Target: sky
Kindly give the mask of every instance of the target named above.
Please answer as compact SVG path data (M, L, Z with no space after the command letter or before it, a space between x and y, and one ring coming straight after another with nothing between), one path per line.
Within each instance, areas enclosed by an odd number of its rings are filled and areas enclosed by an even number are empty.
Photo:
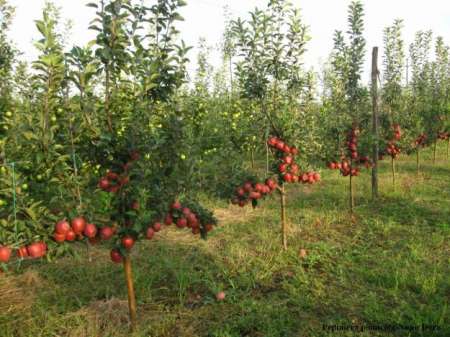
M400 18L404 20L404 38L407 45L413 40L416 31L431 29L435 35L440 35L444 37L446 44L450 44L450 0L363 0L365 12L365 35L367 43L367 49L365 71L363 77L364 82L369 82L371 48L378 45L382 51L383 28L393 23L394 19ZM269 0L187 0L188 5L180 11L185 20L178 26L183 38L189 46L197 47L199 38L204 37L210 45L214 47L221 41L224 25L224 5L228 7L233 17L248 18L248 12L256 7L264 8ZM300 7L304 23L309 26L309 33L312 38L307 47L304 63L307 68L313 67L320 71L320 64L326 60L332 48L334 31L337 29L346 31L347 25L347 10L350 0L292 0L295 6ZM33 45L33 40L39 37L34 21L42 16L42 10L45 0L8 0L16 9L16 16L9 35L19 49L24 53L23 58L29 61L36 59L37 53ZM55 4L61 8L62 19L72 19L73 25L69 40L70 44L83 45L94 38L94 32L87 29L90 21L94 16L95 10L84 6L92 0L52 0ZM220 57L216 47L210 57L213 65L218 66L220 62ZM189 67L190 72L195 71L196 47L190 53L191 63ZM145 0L149 4L153 4L155 0Z

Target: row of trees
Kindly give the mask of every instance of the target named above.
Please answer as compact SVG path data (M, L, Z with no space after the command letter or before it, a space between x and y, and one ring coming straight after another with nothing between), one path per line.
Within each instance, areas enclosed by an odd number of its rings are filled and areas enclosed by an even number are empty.
M0 69L2 80L0 86L2 183L1 208L3 230L0 238L3 243L13 236L18 243L41 239L42 229L49 231L49 223L65 216L85 215L103 224L126 220L119 214L110 212L112 199L99 191L92 193L100 177L109 169L118 170L118 165L133 151L141 152L146 168L139 174L140 186L132 193L152 208L142 221L148 222L163 215L168 202L180 196L195 199L198 192L206 192L229 198L247 174L244 159L249 159L254 169L254 159L265 153L265 179L279 172L269 165L270 149L266 142L272 135L299 149L305 172L327 163L349 178L352 191L352 177L358 175L360 164L370 166L369 154L372 147L370 91L361 79L366 47L364 36L364 10L361 2L353 1L349 7L347 32L336 31L333 51L321 74L305 69L301 62L311 36L296 7L286 0L271 0L265 9L251 11L249 19L227 17L222 47L224 66L215 71L209 62L209 48L203 40L197 59L197 73L190 87L186 71L188 47L181 41L175 24L182 19L177 10L186 3L178 0L160 1L149 7L130 0L101 1L89 4L97 13L89 28L97 32L97 38L86 46L66 47L57 8L48 3L36 25L41 36L35 45L40 54L30 69L26 63L17 61L19 53L6 35L15 11L5 0L1 0ZM430 57L432 46L432 32L418 32L409 49L410 62L405 62L405 44L402 38L402 20L396 20L384 33L383 71L381 78L381 155L391 155L394 179L395 159L400 151L408 153L416 151L419 164L419 148L448 138L449 93L450 89L448 47L439 36L434 45L434 59Z

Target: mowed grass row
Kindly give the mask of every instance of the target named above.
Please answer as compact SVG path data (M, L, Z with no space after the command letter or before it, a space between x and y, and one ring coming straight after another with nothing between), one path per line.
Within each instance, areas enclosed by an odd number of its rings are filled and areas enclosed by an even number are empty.
M288 186L289 249L286 253L281 249L278 196L274 195L254 211L249 207L244 209L214 200L204 200L214 208L221 223L205 243L171 227L157 234L156 240L140 245L132 254L138 305L138 329L133 335L129 333L125 283L122 268L109 262L109 249L100 246L87 250L81 245L75 257L68 257L50 264L40 262L22 266L18 276L0 277L0 336L180 336L236 337L241 336L312 336L450 336L450 249L450 161L445 160L445 147L441 146L437 163L432 166L430 150L424 151L420 174L416 175L415 156L402 156L398 161L397 188L392 188L389 159L381 163L380 185L381 197L377 203L370 202L370 170L365 170L356 180L356 209L353 218L348 211L348 178L341 177L337 171L324 170L321 184ZM324 329L323 325L401 324L405 326L417 326L423 324L440 326L436 331L409 331L405 328L389 332L332 332ZM217 302L214 295L220 290L227 292L225 301ZM299 249L306 249L306 257L300 257Z

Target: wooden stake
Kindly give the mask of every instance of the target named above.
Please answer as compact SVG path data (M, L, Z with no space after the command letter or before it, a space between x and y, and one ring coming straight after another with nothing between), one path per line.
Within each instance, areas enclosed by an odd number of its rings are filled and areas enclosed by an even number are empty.
M374 47L372 53L372 75L371 73L372 84L372 133L374 141L372 153L372 159L373 163L372 172L372 199L378 198L378 159L379 155L378 132L378 126L379 122L378 111L378 95L377 91L378 85L377 78L379 73L377 64L378 54L378 47Z
M127 255L124 259L124 269L127 286L128 294L129 316L130 314L131 330L134 332L136 329L136 321L137 323L136 314L136 299L135 294L132 274L131 259L129 255Z

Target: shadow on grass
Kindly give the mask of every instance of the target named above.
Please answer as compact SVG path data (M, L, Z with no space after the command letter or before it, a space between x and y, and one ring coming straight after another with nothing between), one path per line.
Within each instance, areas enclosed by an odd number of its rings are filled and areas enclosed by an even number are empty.
M265 289L266 284L255 280L250 281L246 274L236 274L232 271L237 265L227 267L226 257L231 253L224 250L219 254L213 254L206 249L207 243L192 241L182 242L162 238L151 242L140 244L132 253L134 282L138 305L138 331L136 336L280 336L288 336L299 328L299 322L292 317L289 309L283 307L285 297L279 288L262 296L253 296L248 286L254 289L258 294ZM109 251L107 247L97 247L92 249L90 263L84 250L80 260L72 258L65 258L54 263L39 265L39 273L44 283L35 300L32 320L25 325L7 327L8 336L72 335L69 331L87 330L80 336L91 336L105 329L109 332L108 336L132 336L127 334L126 300L127 294L122 265L114 265L109 259ZM105 306L100 303L113 303L120 301L120 308L112 306L117 312L117 321L111 312L103 312ZM92 320L98 320L98 316L107 322L107 327L96 326L92 331ZM226 290L226 301L218 302L214 295L220 290ZM118 318L125 316L125 323Z

